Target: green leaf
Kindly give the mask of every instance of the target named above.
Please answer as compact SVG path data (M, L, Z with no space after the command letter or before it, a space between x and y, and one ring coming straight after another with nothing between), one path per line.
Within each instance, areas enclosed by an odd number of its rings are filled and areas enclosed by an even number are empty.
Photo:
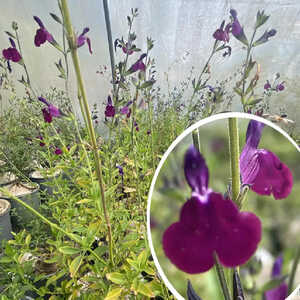
M4 256L0 258L0 263L10 263L14 261L10 258L6 256Z
M81 264L82 260L82 256L80 255L76 257L71 263L69 267L69 270L71 274L71 277L74 277L78 270Z
M116 272L112 272L114 273L110 273L106 274L107 279L108 279L114 283L121 285L126 283L126 278L125 274L120 273Z
M155 82L155 80L148 80L150 81L146 81L139 87L142 89L149 88L147 87L152 87L152 86Z
M233 88L236 93L240 96L242 96L242 90L240 88L236 87Z
M77 254L82 250L80 249L67 246L62 246L64 247L60 247L58 250L62 253L68 255L72 255Z
M123 289L121 288L116 288L112 289L111 291L109 291L104 300L115 300L119 298L120 294L121 294Z
M57 22L61 24L63 24L61 20L58 16L53 13L50 13L50 16Z
M148 249L144 249L139 255L137 260L139 265L140 269L143 269L145 266L146 265L149 254L147 250Z
M139 293L145 296L149 297L153 297L155 296L153 292L149 287L148 285L141 282L140 282L138 286L138 291L137 289L138 293Z

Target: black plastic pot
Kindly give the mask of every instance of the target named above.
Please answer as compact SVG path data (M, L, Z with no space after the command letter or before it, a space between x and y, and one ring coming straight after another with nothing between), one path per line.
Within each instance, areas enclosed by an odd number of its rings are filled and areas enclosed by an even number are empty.
M12 228L10 216L10 211L11 205L8 200L2 199L0 197L0 245L1 245L3 240L8 240L13 238L12 233L11 235Z

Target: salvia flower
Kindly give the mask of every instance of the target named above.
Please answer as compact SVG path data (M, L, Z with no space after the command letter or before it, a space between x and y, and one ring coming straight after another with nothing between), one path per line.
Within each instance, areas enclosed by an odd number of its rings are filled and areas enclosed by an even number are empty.
M107 103L105 111L105 117L114 117L115 115L115 108L112 104L112 100L110 96L108 96Z
M253 43L253 45L254 47L264 43L268 41L270 37L276 36L275 35L277 31L274 29L269 30L271 31L265 31L265 32L258 40Z
M242 183L249 185L253 191L261 195L273 195L275 199L279 199L286 198L291 192L293 184L293 177L289 168L283 163L279 159L275 154L268 150L258 148L264 124L255 120L251 120L248 126L246 136L246 144L243 149L240 158L240 167Z
M128 113L130 118L130 110L132 110L128 107L133 103L133 101L129 101L125 106L121 108L120 113L124 115L127 115L128 117Z
M61 149L57 147L56 148L54 152L56 155L61 155L63 153Z
M89 32L90 29L87 27L85 28L84 28L82 33L77 37L77 46L78 48L84 45L85 43L85 41L88 45L89 50L90 54L92 54L91 43L90 38L86 36L85 36L87 32Z
M42 97L38 97L38 100L42 102L47 105L47 108L43 108L42 110L45 122L51 123L52 121L52 117L61 117L62 115L62 113L59 108L58 108L52 104L49 103L46 99Z
M245 263L254 253L261 238L261 223L257 216L250 212L240 212L234 202L229 199L225 199L222 194L215 192L208 188L209 172L204 159L200 153L195 147L191 146L186 152L184 160L184 170L186 179L192 190L192 195L190 199L185 202L181 209L179 221L168 227L164 233L162 241L165 254L176 267L185 272L192 274L204 272L210 269L214 264L214 253L216 253L221 263L227 267L234 267Z
M213 36L216 40L226 42L224 43L229 42L229 33L231 26L231 24L227 24L224 31L225 20L221 24L220 28L215 31L213 35Z
M268 79L264 86L264 89L267 90L271 89L271 85L269 81Z
M134 53L133 49L132 51L131 48L130 44L126 43L125 46L122 47L122 51L126 54L130 55Z
M41 147L45 146L45 143L42 141L44 140L42 136L40 135L36 137L36 138L40 140L39 144Z
M9 40L11 45L12 46L6 49L3 49L2 53L4 58L9 62L10 61L16 62L16 63L21 61L22 59L22 58L19 52L16 48L16 46L14 40L11 38L9 38Z
M285 89L284 82L279 83L276 87L276 91L278 92L279 91L283 91Z
M146 68L145 63L144 65L143 60L146 56L146 54L142 54L139 59L140 60L137 60L131 67L130 66L129 73L133 73L139 70L145 72Z
M241 26L237 17L237 14L236 10L232 9L231 8L230 13L232 17L233 21L231 25L232 30L231 31L235 38L237 39L246 45L248 45L248 41L246 36L245 35L243 28Z
M265 291L264 295L264 299L267 300L285 300L288 295L288 285L284 282L282 282L276 287L270 290ZM272 273L271 275L272 279L276 279L277 278L281 276L282 270L283 259L281 254L275 261L272 269Z
M39 47L47 41L52 44L56 42L55 41L53 37L46 29L39 17L35 16L34 15L34 19L40 27L41 28L37 29L34 41L35 46Z

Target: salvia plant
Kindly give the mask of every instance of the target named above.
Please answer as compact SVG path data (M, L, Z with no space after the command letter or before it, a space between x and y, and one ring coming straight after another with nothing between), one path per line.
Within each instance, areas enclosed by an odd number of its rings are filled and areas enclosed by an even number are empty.
M61 38L52 34L47 20L38 16L32 16L32 23L35 27L31 37L32 45L41 51L46 47L51 47L57 52L57 58L54 62L58 77L64 84L64 88L51 87L41 91L32 79L32 68L27 63L28 54L23 51L22 25L14 21L5 33L8 38L0 59L1 114L0 119L0 174L12 172L20 182L31 182L33 170L39 172L47 189L40 192L41 204L38 210L9 191L6 185L0 187L0 196L20 205L32 214L32 219L29 223L16 226L11 240L2 242L0 262L0 290L2 299L89 299L174 299L156 271L147 241L145 223L146 200L152 177L162 155L174 139L195 120L230 108L235 92L240 98L244 111L266 115L272 94L282 92L285 88L285 82L280 80L279 74L274 81L267 77L259 102L255 92L260 70L252 55L253 48L269 41L276 34L275 30L268 31L256 40L256 30L264 25L268 18L262 11L258 13L252 41L248 41L234 10L229 11L232 19L212 33L213 43L212 50L202 69L193 68L187 78L172 88L166 76L167 91L160 87L156 73L156 61L152 54L155 42L150 36L144 41L139 40L134 30L138 9L133 9L127 17L128 31L123 36L112 39L107 1L103 1L109 44L111 67L110 89L103 100L88 99L85 81L81 71L79 55L81 51L93 55L94 43L89 37L90 27L74 28L71 21L67 0L58 0L59 14L50 13L51 19L62 32ZM198 176L190 167L192 157L187 163L187 179L193 190L193 205L199 206L199 214L204 208L198 198L213 199L208 201L212 205L220 206L222 211L214 212L208 220L208 224L214 218L218 219L219 225L228 218L222 209L223 204L235 217L235 224L238 230L249 230L253 235L250 247L231 258L227 254L228 249L215 241L216 237L223 234L219 227L206 254L215 258L206 265L195 264L195 270L189 265L184 267L186 271L196 272L211 268L213 264L234 267L248 260L255 250L260 238L260 221L253 213L240 212L235 198L227 199L208 188L208 170L201 155L191 148L189 155L195 158L204 173ZM249 173L249 165L262 161L269 166L273 160L277 164L279 160L274 154L266 150L257 149L259 138L253 140L252 136L263 129L260 124L249 136L243 153L245 165L245 173L241 167L242 181L254 191L280 198L288 194L292 186L287 167L282 165L288 185L277 190L277 178L269 177L262 168L259 173ZM234 90L226 90L229 78L223 81L213 81L212 57L221 53L225 60L234 50L229 44L233 35L247 48L246 62L235 76L240 76ZM260 178L265 178L270 188L266 190L260 186ZM109 67L102 65L96 74L105 75ZM2 96L9 98L7 108L2 107ZM255 221L252 226L247 227L244 217ZM17 84L24 92L21 97L16 93ZM70 79L73 71L77 83L73 86ZM198 297L190 283L189 294ZM250 79L254 65L257 69L254 79ZM172 236L166 239L166 244L171 243ZM232 238L232 242L239 243L240 239ZM179 257L170 250L175 260ZM81 112L76 114L77 103ZM223 229L229 231L233 226Z

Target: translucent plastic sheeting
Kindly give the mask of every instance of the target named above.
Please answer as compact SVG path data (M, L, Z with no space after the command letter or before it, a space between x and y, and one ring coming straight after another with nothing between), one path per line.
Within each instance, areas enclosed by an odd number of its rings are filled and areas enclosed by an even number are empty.
M234 1L217 0L213 1L185 0L150 0L145 1L137 0L116 0L109 3L113 40L122 36L127 40L127 21L126 16L130 13L130 9L137 7L139 11L139 16L135 21L133 28L137 35L136 45L144 51L146 47L146 39L149 35L156 41L151 55L156 59L158 86L166 87L165 71L167 72L172 87L182 80L187 77L192 66L196 68L196 73L202 69L213 45L214 40L212 36L223 20L229 20L229 11L232 7L237 10L239 20L248 37L252 34L254 24L257 11L264 9L266 14L271 16L266 27L259 29L261 34L267 29L273 28L277 30L277 35L267 43L255 48L253 58L259 62L262 70L260 84L262 90L266 79L272 80L278 71L281 75L282 81L286 81L286 87L285 91L273 97L271 103L271 111L275 113L287 112L289 118L295 120L299 119L300 106L299 102L300 88L299 80L300 54L300 0L272 0L248 1L244 0ZM2 5L2 15L0 21L1 34L0 41L2 48L9 47L8 39L4 31L9 30L13 20L18 21L21 40L23 45L23 55L30 72L34 86L41 94L51 86L57 86L63 88L63 80L57 77L58 72L54 64L59 58L59 54L50 44L45 44L38 48L33 43L35 32L38 27L33 18L34 14L41 18L47 29L60 43L62 36L60 26L49 15L49 11L59 15L59 10L56 1L18 0L12 0ZM90 27L91 31L88 34L92 42L93 53L91 56L86 46L79 49L80 58L84 77L87 85L88 97L91 104L96 103L103 104L110 89L110 74L103 76L96 73L100 65L110 65L108 48L102 1L90 1L71 0L69 4L72 20L76 31L80 34L85 26ZM241 66L246 54L240 43L232 37L230 43L232 47L232 56L225 59L220 54L212 63L211 73L215 79L223 79L229 77ZM116 60L124 54L119 49ZM241 110L237 101L233 109ZM75 95L75 83L73 75L73 90ZM136 60L139 54L135 55L132 60ZM17 65L14 72L20 70Z

